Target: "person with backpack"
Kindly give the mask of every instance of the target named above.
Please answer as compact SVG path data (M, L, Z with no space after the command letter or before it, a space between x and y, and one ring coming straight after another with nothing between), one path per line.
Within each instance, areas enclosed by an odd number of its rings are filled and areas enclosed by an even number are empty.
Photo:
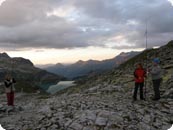
M14 106L14 90L15 92L14 84L16 83L15 79L10 76L11 75L6 75L4 83L5 85L5 90L7 98L7 105L10 106Z
M143 67L141 63L140 63L136 65L137 67L134 72L135 82L135 86L134 90L133 99L135 102L137 100L137 96L138 88L140 88L140 99L142 100L146 100L144 98L143 91L144 83L144 79L146 76L146 72Z
M160 59L158 58L154 58L153 61L153 65L150 71L148 72L150 73L152 77L153 87L154 92L154 96L153 100L159 100L160 98L160 90L159 90L162 79L162 70L159 64L160 63Z

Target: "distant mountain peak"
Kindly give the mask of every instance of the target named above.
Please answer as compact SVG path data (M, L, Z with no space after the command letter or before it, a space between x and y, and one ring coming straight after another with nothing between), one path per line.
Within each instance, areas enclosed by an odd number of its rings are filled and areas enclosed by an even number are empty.
M99 63L100 61L90 59L86 61L80 60L74 64L82 65L95 64Z
M125 52L124 52L122 52L118 55L125 54Z
M62 63L58 63L56 64L57 66L64 65Z
M65 66L61 63L58 63L54 66L59 67L63 67Z
M34 65L29 59L25 59L21 57L16 57L14 58L11 59L17 64L24 65L34 66Z
M0 58L10 58L10 57L7 53L3 52L4 53L0 53Z
M86 62L82 60L81 60L80 60L75 63L77 64L82 64Z
M97 62L97 60L93 60L91 59L86 62Z

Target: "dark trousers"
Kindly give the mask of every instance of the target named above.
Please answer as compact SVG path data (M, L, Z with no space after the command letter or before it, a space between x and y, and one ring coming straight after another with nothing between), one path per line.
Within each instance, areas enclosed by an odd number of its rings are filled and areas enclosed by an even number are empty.
M144 83L143 82L141 83L135 83L134 95L133 96L134 100L138 99L137 98L138 87L139 89L140 87L140 99L144 99L143 95L143 91Z
M14 106L14 92L9 92L11 93L6 93L7 97L7 105L10 106Z
M160 99L160 90L159 90L162 79L156 79L158 80L153 80L153 83L154 95L155 93L154 98L156 99Z

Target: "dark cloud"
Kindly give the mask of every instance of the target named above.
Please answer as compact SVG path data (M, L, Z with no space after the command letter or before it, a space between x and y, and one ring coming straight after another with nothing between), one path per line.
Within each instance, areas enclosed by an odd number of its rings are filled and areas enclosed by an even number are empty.
M145 28L146 20L148 20L148 39L150 47L164 44L173 38L173 7L167 0L135 0L131 1L127 0L74 0L71 1L67 0L61 0L57 1L53 0L43 0L39 1L31 0L6 0L0 7L0 46L4 48L14 47L19 49L24 48L71 48L93 46L111 47L120 49L123 48L136 48L145 47ZM48 15L50 13L59 9L64 10L58 15ZM68 9L73 9L69 13ZM63 17L61 13L65 13Z

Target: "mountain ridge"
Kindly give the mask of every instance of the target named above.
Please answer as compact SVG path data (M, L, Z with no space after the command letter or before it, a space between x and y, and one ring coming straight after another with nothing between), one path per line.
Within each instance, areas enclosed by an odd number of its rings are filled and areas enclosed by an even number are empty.
M75 63L74 63L70 65L64 65L60 63L57 63L56 65L45 68L44 69L50 72L61 75L70 79L76 79L77 77L86 76L90 74L91 73L101 73L105 71L110 70L115 67L116 67L125 61L140 53L141 52L130 51L132 52L122 53L121 53L115 57L111 59L102 60L102 61L97 60L93 60L91 59L86 61L80 60Z

